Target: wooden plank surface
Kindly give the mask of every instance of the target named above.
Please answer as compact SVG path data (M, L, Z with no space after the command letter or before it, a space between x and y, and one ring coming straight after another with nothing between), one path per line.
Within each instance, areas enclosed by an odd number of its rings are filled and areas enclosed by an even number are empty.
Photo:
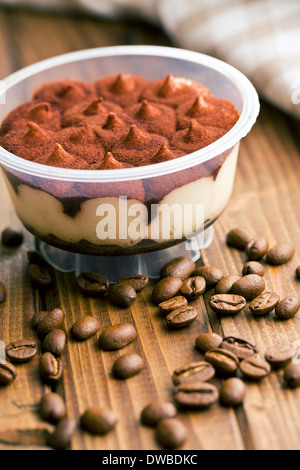
M208 307L208 294L194 303L200 314L198 319L190 328L177 332L168 331L151 300L152 283L138 298L137 302L129 309L120 309L105 301L86 298L74 287L74 275L55 274L55 287L42 296L32 288L26 275L26 250L33 247L33 237L27 233L25 245L20 249L11 251L0 247L0 278L7 286L9 294L7 301L0 309L0 339L5 342L21 337L35 339L35 334L30 327L30 318L36 310L61 306L66 313L66 330L68 334L68 345L63 357L65 377L56 390L65 398L69 417L77 419L88 406L107 405L114 409L119 419L116 431L104 438L92 437L78 430L72 440L72 449L118 449L122 450L139 449L149 450L158 448L152 431L139 424L140 411L149 402L158 398L170 399L172 389L171 374L174 369L188 361L202 357L194 348L195 337L202 332L213 331L228 335L243 336L256 343L263 352L273 343L300 340L300 317L285 323L276 322L272 317L256 320L246 311L235 318L219 319ZM267 267L266 280L268 287L278 291L281 296L299 295L299 282L295 280L295 269L300 263L300 191L299 124L264 103L259 120L251 134L242 142L234 192L230 204L215 225L215 238L212 246L203 253L203 264L219 266L226 273L240 273L244 258L243 254L226 246L225 241L226 234L232 227L241 226L248 228L258 235L266 235L271 243L289 240L297 249L296 257L287 265L277 268ZM189 437L184 449L300 449L300 392L284 389L281 373L273 374L259 385L247 385L248 394L244 406L235 411L216 406L208 412L179 415L189 429ZM21 67L51 56L84 48L122 44L150 44L171 45L170 41L156 28L136 22L114 22L79 16L73 17L0 9L0 49L1 59L0 78ZM38 357L31 364L18 367L18 378L10 387L0 389L0 449L44 449L49 426L38 419L37 407L41 397L48 390L40 382L37 371ZM75 320L86 314L91 314L99 319L103 328L121 321L133 322L140 338L126 349L142 354L146 365L141 374L124 383L111 378L112 363L121 353L101 353L93 338L80 345L70 338L69 331ZM0 186L0 231L6 226L18 223L2 180Z

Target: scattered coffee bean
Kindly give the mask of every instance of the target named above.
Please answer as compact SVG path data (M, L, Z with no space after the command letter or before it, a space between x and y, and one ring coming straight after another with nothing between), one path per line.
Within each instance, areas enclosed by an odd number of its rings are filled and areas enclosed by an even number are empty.
M195 299L200 296L205 292L206 286L206 282L204 278L202 277L197 276L195 277L190 277L183 281L183 286L182 286L180 291L183 296L184 296L189 300L191 300Z
M279 302L276 307L275 312L276 317L282 320L287 320L293 318L298 312L300 308L300 301L298 298L294 297L287 297Z
M206 333L199 335L196 339L196 346L201 352L205 353L213 349L219 349L223 341L222 337L214 333Z
M186 365L174 371L173 376L173 382L175 385L179 385L183 384L197 381L202 382L207 382L215 376L215 370L213 366L209 363L204 361L198 362L193 362Z
M247 230L242 228L235 228L228 233L227 238L227 244L241 250L245 249L248 243L254 239L253 235Z
M254 316L264 316L268 314L275 308L278 303L280 299L279 295L275 293L269 292L271 291L266 291L259 296L250 303L249 307Z
M272 348L267 351L265 355L265 358L270 365L274 367L273 368L277 369L285 367L291 362L295 352L295 349L290 345L280 345Z
M237 314L238 313L245 308L246 304L246 299L240 295L228 294L217 294L212 296L209 302L209 304L212 310L220 315L228 316Z
M131 285L123 283L119 283L112 286L109 291L110 295L111 301L117 305L124 307L128 307L132 305L136 300L137 298L137 294L133 287Z
M42 355L40 362L40 373L41 377L45 382L50 383L55 383L59 381L62 377L63 366L61 358L57 357L57 359L52 353L47 352Z
M179 309L177 308L182 308L188 305L188 302L186 298L182 296L177 296L170 299L159 304L159 309L161 313L166 315L167 314L174 310Z
M155 304L159 304L172 298L179 292L183 284L181 279L177 277L171 276L172 277L167 277L158 282L154 288L152 295L152 299Z
M290 363L284 370L284 379L288 387L292 389L296 389L296 388L300 387L300 364L298 364Z
M169 402L164 402L156 401L149 404L142 412L141 416L141 420L144 425L152 427L156 427L161 420L168 418L175 418L177 414L177 410L173 403Z
M55 329L63 329L64 325L64 317L65 317L64 313L60 308L56 308L47 314L38 324L37 329L37 333L39 337L43 337L45 336L51 331Z
M3 282L0 282L0 304L4 302L5 302L5 301L7 297L7 293L6 288Z
M24 237L23 233L20 230L12 228L6 228L2 233L1 240L2 244L7 247L17 247L21 245L23 243Z
M5 386L10 384L15 380L17 373L15 366L9 362L4 361L0 361L0 386L5 385Z
M39 413L41 418L45 421L56 424L63 419L66 415L66 407L64 402L61 396L55 393L48 393L42 397L39 407Z
M47 263L43 256L38 252L36 251L28 251L27 253L27 257L29 264L32 264L37 265L43 267L47 267Z
M65 348L66 344L66 334L64 330L58 329L56 329L49 332L44 339L42 345L42 349L44 353L47 352L51 353L55 356L61 356Z
M113 366L113 374L116 378L121 379L127 379L136 375L141 372L144 366L144 362L141 356L134 354L125 354L116 360Z
M298 266L296 270L296 276L299 280L300 278L300 266Z
M250 261L244 265L242 272L243 276L249 275L250 274L254 274L264 277L265 273L265 269L263 265L260 263L256 261Z
M239 364L239 359L231 352L224 349L218 348L219 349L214 349L207 352L204 357L206 361L212 364L218 373L224 376L232 376L237 372Z
M286 243L281 243L276 245L268 251L267 256L267 261L269 264L276 265L281 265L286 263L291 260L295 253L295 249L290 244Z
M35 264L30 264L28 268L28 272L29 278L33 286L41 289L49 287L52 283L52 278L47 268L39 266Z
M265 289L265 282L262 277L255 274L251 274L243 277L232 285L232 293L243 297L247 300L252 300L260 295Z
M100 274L91 272L83 272L76 280L77 285L83 293L89 296L97 297L102 296L107 292L109 287L109 283L108 279L104 276Z
M185 257L180 257L166 264L161 270L160 274L161 278L172 277L177 277L183 280L189 277L193 272L196 268L196 266L192 259Z
M215 290L215 294L229 294L231 291L233 284L241 278L240 276L232 275L228 276L226 276L216 285Z
M237 378L230 378L223 383L220 392L220 401L223 406L234 407L238 406L242 404L245 398L246 394L246 387L243 381Z
M174 310L167 315L166 318L167 326L172 329L178 329L183 328L188 326L195 321L198 315L198 312L194 308L190 306L185 307Z
M57 450L64 450L69 448L73 434L75 433L76 427L76 422L67 418L63 418L57 425L53 433L49 437L48 441L48 445Z
M102 331L99 337L98 344L101 349L108 351L118 350L125 347L137 338L137 332L135 328L132 324L128 323L120 323L106 329Z
M95 335L100 328L100 322L95 318L91 316L85 316L76 321L73 325L71 329L72 336L77 340L82 341L86 340L90 338Z
M130 285L136 292L140 292L141 291L147 286L149 282L149 278L147 276L141 275L138 275L134 276L130 276L122 277L119 281L119 283L123 282L126 284Z
M31 323L32 328L36 331L38 327L38 326L41 322L49 313L48 311L40 311L36 313L32 316Z
M209 408L218 401L219 397L219 393L218 389L214 385L207 383L202 383L197 381L179 385L175 388L174 393L174 400L180 407L192 409L196 409L200 410Z
M222 343L221 348L229 351L233 353L239 360L243 360L252 356L257 353L256 347L247 341L240 338L230 337L225 337Z
M262 259L263 257L267 252L269 248L269 244L267 240L265 238L261 237L260 237L249 242L247 245L245 250L249 260L256 261Z
M224 277L224 276L223 272L219 269L215 267L211 267L205 266L204 267L200 267L198 268L193 272L193 276L199 276L204 278L206 282L207 289L209 289L215 287Z
M28 362L37 354L37 349L36 345L33 341L23 340L14 341L6 347L6 355L9 360L13 363L20 364Z
M105 435L112 431L115 427L117 423L117 418L115 414L112 410L105 408L94 408L96 407L88 409L81 418L81 428L92 434L97 435Z
M261 380L269 375L271 371L270 365L263 359L261 358L259 354L255 354L255 355L242 361L240 365L240 369L242 373L247 379L257 381Z
M163 447L167 449L176 449L182 446L186 440L187 436L187 432L186 428L182 422L176 418L167 418L160 421L156 429L156 438L159 444Z

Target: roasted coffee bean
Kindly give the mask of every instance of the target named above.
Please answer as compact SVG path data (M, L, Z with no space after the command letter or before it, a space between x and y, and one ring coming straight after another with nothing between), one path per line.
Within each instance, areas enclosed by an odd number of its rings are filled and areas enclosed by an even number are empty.
M37 353L37 348L35 342L27 340L17 340L19 341L14 341L9 344L6 348L6 355L9 360L14 363L19 364L25 363L30 361Z
M39 266L35 264L30 264L28 268L28 272L29 278L33 286L41 289L49 287L52 283L52 278L47 268Z
M162 419L171 418L175 418L177 414L177 410L173 403L169 402L164 402L156 401L151 403L145 408L143 410L141 414L141 421L144 425L152 427L156 427Z
M39 337L43 337L45 336L51 331L55 329L63 329L64 325L64 317L65 317L64 313L60 308L56 308L47 314L38 324L37 329L37 333Z
M50 331L46 336L43 341L42 347L43 353L48 352L54 355L55 356L61 356L65 348L66 344L66 334L64 330L59 329L55 329L55 330Z
M265 281L260 275L251 274L243 277L232 285L232 294L239 295L243 297L247 300L252 300L259 296L265 289Z
M190 277L183 281L183 286L182 286L180 291L182 295L186 297L188 300L192 300L200 296L205 292L206 286L206 282L204 278L202 277L197 276L195 277Z
M116 378L121 379L127 379L136 375L141 372L144 366L144 362L141 356L134 354L125 354L116 360L113 366L113 374Z
M209 302L210 306L212 310L220 315L228 316L237 314L238 313L245 308L246 304L246 299L240 295L226 294L217 294L212 296Z
M246 394L246 387L243 381L237 378L230 378L223 383L220 392L220 401L223 406L234 407L238 406L242 404L245 398Z
M257 353L256 347L247 341L240 338L230 337L225 337L222 343L221 348L229 351L233 353L239 360L243 360L252 356Z
M268 363L276 369L282 368L285 367L291 362L295 352L295 349L290 345L280 345L273 347L266 352L265 357Z
M200 267L196 269L193 273L193 276L199 276L204 278L206 282L207 289L209 289L215 287L224 277L224 276L223 272L219 269L215 267L210 267L206 266L204 267Z
M43 256L38 252L36 251L28 251L27 253L27 257L29 264L32 264L37 265L43 267L47 267L47 263Z
M105 408L95 407L89 409L82 415L81 420L81 428L90 433L96 435L105 435L112 431L115 427L118 420L115 414L112 410Z
M172 277L167 277L158 282L154 288L152 295L152 299L155 304L159 304L172 298L179 292L183 284L181 279L177 277L171 276Z
M298 298L294 297L289 297L282 300L278 303L276 307L275 312L276 317L282 320L287 320L293 318L298 312L300 308L300 301Z
M298 364L290 363L284 370L284 379L288 387L292 389L296 389L296 388L300 387L300 364Z
M259 354L255 354L255 355L242 361L240 365L240 369L242 373L247 379L257 381L261 380L269 375L271 371L270 365L263 359L261 358Z
M212 364L218 373L224 376L232 376L237 372L239 364L239 360L234 354L229 351L224 349L218 348L219 349L214 349L207 352L204 357L206 361Z
M109 287L109 283L108 279L104 276L100 274L91 272L83 272L76 280L77 285L83 293L89 296L98 297L103 295L107 292Z
M73 325L71 329L72 336L77 340L82 341L83 341L95 335L100 328L100 322L95 318L91 316L85 316L76 321Z
M130 285L136 292L140 292L141 291L147 286L149 282L149 278L147 276L143 275L137 275L133 276L129 276L123 277L119 280L119 283L123 282L126 284Z
M55 393L48 393L42 397L39 407L39 413L41 418L45 421L56 424L63 419L66 415L66 407L64 402L61 396Z
M55 383L59 381L62 377L62 373L63 369L62 361L60 357L55 357L52 353L47 352L42 355L40 362L40 373L41 377L45 382L50 383Z
M219 397L219 393L218 389L214 385L207 383L202 383L197 381L179 385L175 388L174 393L174 400L180 407L199 410L209 408L218 401Z
M41 322L49 313L48 311L40 311L36 313L35 313L32 318L31 321L31 325L34 330L37 330L38 326Z
M287 243L281 243L276 245L269 250L267 254L267 261L269 264L276 265L281 265L286 263L291 260L295 253L295 251L294 247Z
M189 277L196 268L196 266L192 259L185 257L180 257L166 264L161 270L160 274L161 278L172 277L177 277L183 280Z
M215 376L215 370L213 366L209 363L204 361L196 362L189 363L182 367L175 370L173 374L173 383L176 385L183 384L196 381L203 382L207 382Z
M0 304L4 302L5 302L5 301L7 297L7 293L6 288L3 282L0 282Z
M131 285L123 283L118 283L120 284L116 284L111 287L109 292L111 301L115 304L124 307L129 307L135 302L137 298L137 294L133 287Z
M267 291L266 291L259 296L250 303L249 307L252 313L256 316L263 316L268 314L275 308L278 303L279 302L280 298L278 294Z
M265 269L263 265L260 263L256 261L250 261L244 265L242 272L243 276L249 275L250 274L254 274L264 277L265 273Z
M248 243L254 239L254 237L248 230L241 228L235 228L228 233L227 238L227 244L241 250L245 249Z
M228 276L226 276L216 285L215 290L215 294L229 294L231 291L233 284L241 278L240 276L232 275Z
M249 242L247 245L245 250L249 260L256 261L262 259L263 257L267 252L269 248L269 244L267 240L265 238L261 237L260 237Z
M206 333L199 335L196 339L196 346L200 351L205 353L213 349L219 349L223 341L222 337L214 333Z
M186 440L187 436L187 432L186 428L182 422L176 418L167 418L160 421L156 429L155 435L158 442L163 448L170 449L176 449L182 446Z
M9 362L4 361L0 361L0 386L4 385L8 385L12 383L15 380L17 373L15 366Z
M299 280L300 278L300 266L298 266L296 270L296 276Z
M24 235L20 230L12 228L6 228L2 233L1 240L2 244L7 247L16 247L20 246L23 242L24 238Z
M137 332L135 328L132 324L128 323L120 323L106 329L102 331L99 337L98 344L101 349L108 351L118 350L125 347L137 338Z
M186 298L182 296L176 296L169 300L163 302L159 304L159 309L161 313L166 315L167 314L176 309L184 307L188 305L188 302Z
M76 428L76 422L73 420L67 418L63 418L57 425L53 433L49 436L48 441L48 445L57 450L63 450L67 449L70 445L72 436L75 432Z
M183 328L188 326L195 321L198 315L197 311L192 307L191 306L187 306L187 307L180 308L172 311L166 317L167 326L172 329L178 329Z

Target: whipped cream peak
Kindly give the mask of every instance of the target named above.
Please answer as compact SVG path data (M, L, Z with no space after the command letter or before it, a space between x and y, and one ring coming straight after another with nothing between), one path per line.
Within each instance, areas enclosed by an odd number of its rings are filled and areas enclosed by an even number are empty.
M52 115L51 110L51 105L47 102L40 102L42 103L37 103L29 112L28 114L31 119L37 122L43 123L50 119Z
M190 123L188 130L184 136L184 141L193 143L199 141L199 139L204 141L207 137L207 130L196 121L197 120L192 120Z
M151 121L157 119L161 114L158 108L151 104L146 100L143 100L143 101L139 109L136 114L136 115L139 119L147 121Z
M125 122L117 116L117 114L113 112L112 112L110 113L109 113L105 124L103 127L103 129L113 131L119 128L121 128L125 126Z
M177 90L177 86L176 81L173 75L171 74L169 74L161 87L158 92L158 96L166 98L171 96L175 94Z
M128 133L123 141L123 144L128 147L133 147L143 145L147 145L147 144L150 140L149 136L135 125L134 124L130 126L130 129Z
M93 127L87 123L83 123L85 124L75 129L71 134L69 138L71 142L76 143L82 143L83 139L87 140L90 142L94 142L96 138L96 136L95 131Z
M36 144L40 142L42 143L49 140L49 138L48 134L35 123L30 121L27 125L28 130L22 139L26 142L32 144Z
M207 109L207 104L204 97L202 96L198 96L195 101L191 107L187 112L186 115L190 117L199 117L202 113L204 109Z
M103 98L101 97L92 102L83 112L84 115L87 116L93 116L98 115L101 110L101 105L103 102Z
M174 158L176 158L175 156L170 149L167 143L163 143L158 151L153 157L151 160L151 163L159 163L171 160Z
M126 166L121 162L115 159L112 153L108 151L100 167L101 170L120 169L122 169L128 167L128 165Z
M133 78L130 74L126 74L120 73L122 74L119 74L114 82L111 87L111 90L117 93L127 93L131 92L134 88L135 87L135 83Z

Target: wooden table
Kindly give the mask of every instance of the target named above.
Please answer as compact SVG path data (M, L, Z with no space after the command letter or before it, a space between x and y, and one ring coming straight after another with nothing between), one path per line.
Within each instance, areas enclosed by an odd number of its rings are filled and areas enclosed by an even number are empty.
M103 327L126 320L134 323L139 333L139 340L128 347L127 351L136 351L144 357L146 366L140 375L121 383L110 376L112 365L119 353L102 353L95 345L95 338L80 345L70 339L63 357L64 377L57 390L65 399L69 418L78 419L87 407L100 405L113 407L119 419L116 431L104 438L93 437L78 430L72 440L72 449L134 450L139 449L150 450L159 448L155 442L153 430L141 426L139 420L140 412L151 400L170 399L172 388L171 375L173 370L184 363L201 357L194 347L195 338L202 332L214 331L224 335L241 336L256 344L263 352L272 345L300 339L300 316L285 323L275 321L273 315L257 320L253 318L248 310L234 318L219 319L208 307L209 294L195 303L200 318L189 328L175 333L168 332L150 299L152 286L147 288L130 309L120 309L102 300L93 300L82 296L74 286L74 276L55 272L55 286L43 295L32 288L28 279L26 250L33 248L33 237L27 233L25 243L21 249L9 250L1 247L0 279L7 285L8 299L0 308L0 338L6 343L14 339L36 337L30 326L30 319L37 310L61 306L66 314L66 329L68 333L75 320L87 313L99 318ZM282 241L290 242L298 249L295 258L285 266L274 268L267 267L266 280L268 287L277 291L282 296L299 295L299 283L295 278L295 269L300 263L300 154L299 123L263 102L261 114L257 124L249 136L242 142L233 197L225 212L215 224L215 238L212 246L202 254L205 265L216 265L228 273L240 273L246 255L225 246L225 235L234 226L242 226L268 238L271 244ZM281 372L273 374L259 384L248 384L245 405L235 410L216 407L206 412L179 415L189 430L189 437L184 448L188 450L217 449L300 449L300 391L285 390ZM170 41L159 30L137 22L114 22L81 17L55 16L38 13L0 9L0 36L1 78L26 65L59 54L84 48L124 44L151 44L170 45ZM39 419L37 409L40 399L49 389L40 383L37 356L29 365L18 366L18 377L12 386L0 389L0 449L47 449L46 440L50 427ZM0 229L18 223L4 185L1 180L0 199Z

